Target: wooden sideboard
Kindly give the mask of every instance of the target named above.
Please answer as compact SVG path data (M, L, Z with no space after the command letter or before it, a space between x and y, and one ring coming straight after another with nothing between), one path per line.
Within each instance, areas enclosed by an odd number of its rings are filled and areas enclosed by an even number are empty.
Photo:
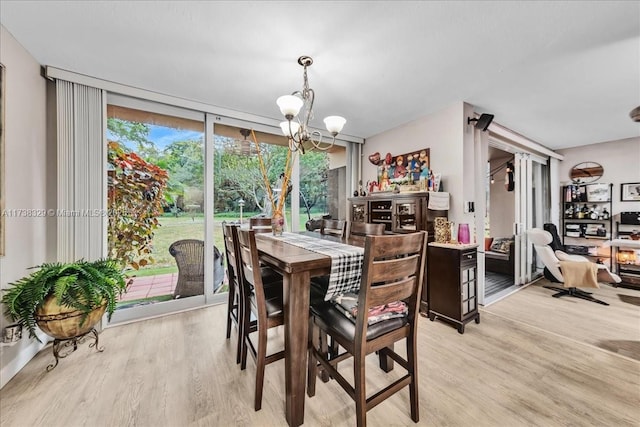
M439 217L448 217L448 210L434 210L428 209L429 192L414 192L412 193L374 193L368 196L350 198L350 221L356 222L379 223L385 224L386 233L408 233L423 230L428 232L429 242L434 240L434 218Z

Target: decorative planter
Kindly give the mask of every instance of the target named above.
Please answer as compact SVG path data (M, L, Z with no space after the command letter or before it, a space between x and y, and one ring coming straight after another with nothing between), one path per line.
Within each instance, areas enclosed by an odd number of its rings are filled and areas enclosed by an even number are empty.
M83 312L74 308L58 305L54 295L50 295L41 306L36 311L35 319L40 329L53 338L60 340L65 340L84 335L91 331L100 320L104 314L106 309L106 302L85 316Z

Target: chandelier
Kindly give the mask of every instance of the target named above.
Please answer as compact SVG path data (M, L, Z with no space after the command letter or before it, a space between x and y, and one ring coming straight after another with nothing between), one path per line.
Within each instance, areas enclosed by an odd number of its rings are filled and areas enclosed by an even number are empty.
M298 63L304 67L303 78L304 76L304 83L302 91L296 91L289 95L285 95L278 98L276 102L281 112L285 116L286 121L279 123L283 133L289 140L289 149L292 151L300 150L304 155L306 146L311 149L326 150L332 147L335 142L335 138L342 129L346 122L345 118L338 116L328 116L324 120L327 131L331 134L333 138L330 143L326 142L322 146L322 132L309 128L309 122L313 116L314 91L309 87L307 75L307 67L311 66L313 62L312 58L308 56L302 56L298 58ZM299 116L300 110L304 107L303 118Z

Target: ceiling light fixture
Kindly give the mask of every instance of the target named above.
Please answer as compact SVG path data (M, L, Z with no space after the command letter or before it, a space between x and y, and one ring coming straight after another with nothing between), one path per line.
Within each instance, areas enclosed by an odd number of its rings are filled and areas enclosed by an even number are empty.
M254 143L248 140L248 137L252 131L249 129L240 128L239 131L242 136L242 139L235 139L228 148L228 151L234 154L239 155L243 155L248 156L257 154L257 150Z
M324 121L327 130L333 137L331 143L326 143L322 147L322 132L309 128L309 122L313 116L314 91L309 87L307 75L307 68L312 65L313 59L308 56L302 56L298 58L298 63L304 67L303 78L304 76L304 83L302 91L296 91L289 95L285 95L278 98L276 102L281 112L287 120L280 123L283 134L288 137L290 150L295 151L299 150L304 154L306 145L308 149L327 150L332 147L335 142L335 138L341 131L347 120L340 116L327 116ZM297 115L304 106L304 117L301 118Z

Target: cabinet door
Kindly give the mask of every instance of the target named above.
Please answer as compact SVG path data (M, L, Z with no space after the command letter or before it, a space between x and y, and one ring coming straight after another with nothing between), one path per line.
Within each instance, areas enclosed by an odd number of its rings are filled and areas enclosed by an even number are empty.
M366 202L352 202L351 207L351 222L362 222L364 223L368 222L367 206Z
M421 208L420 199L416 198L408 198L406 199L400 199L394 200L393 207L393 218L394 218L392 231L399 233L408 233L417 231L422 229L421 218Z
M461 289L461 308L462 320L468 315L476 312L477 308L477 297L476 293L477 285L477 268L475 264L474 265L462 266L461 269L461 279L460 283Z
M392 200L373 200L369 202L369 223L381 223L385 225L385 231L392 231L392 207L393 203Z

